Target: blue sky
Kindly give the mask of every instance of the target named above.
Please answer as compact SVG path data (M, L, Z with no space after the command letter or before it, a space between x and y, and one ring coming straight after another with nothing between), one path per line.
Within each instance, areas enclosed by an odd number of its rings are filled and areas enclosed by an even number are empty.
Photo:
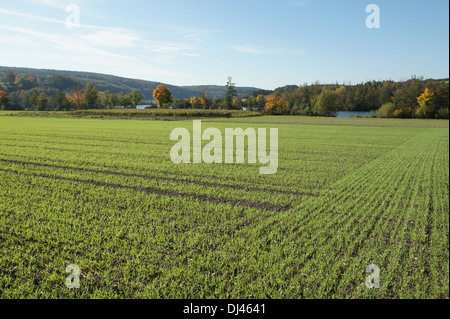
M0 65L96 72L179 85L215 84L224 86L229 75L238 86L248 86L271 89L289 84L300 84L318 81L322 83L358 83L371 80L403 80L415 75L427 78L449 77L449 2L445 0L420 1L416 0L281 0L277 1L255 0L173 0L156 1L128 0L0 0ZM366 7L370 4L377 4L380 9L380 29L366 28ZM65 10L71 4L77 5L80 11L80 28L68 28L65 21L71 13Z

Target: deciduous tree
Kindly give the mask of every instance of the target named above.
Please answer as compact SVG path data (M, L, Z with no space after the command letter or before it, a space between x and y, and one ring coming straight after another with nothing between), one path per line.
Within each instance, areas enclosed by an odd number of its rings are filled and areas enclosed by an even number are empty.
M186 100L182 98L178 98L180 99L176 99L175 103L175 107L178 109L185 109L187 106Z
M222 99L218 98L213 98L211 104L210 108L213 109L220 109L222 105L223 102Z
M37 109L38 107L38 100L39 98L37 94L35 93L33 93L30 97L30 102L33 107L33 108Z
M426 88L424 92L424 93L421 94L417 99L420 106L424 106L430 103L433 99L434 94L431 92L429 88Z
M387 81L385 82L384 82L380 90L379 97L379 104L383 105L384 104L392 101L395 91L395 83L391 81Z
M386 118L390 118L394 117L394 113L396 109L396 108L395 104L391 102L386 102L388 103L383 104L379 110L378 109L378 114L382 117Z
M50 86L60 90L78 89L82 89L82 84L76 80L70 77L66 76L53 75L48 77L48 83Z
M199 98L199 102L202 109L209 109L210 107L211 102L208 96L208 93L206 92L201 96Z
M76 109L84 108L85 104L86 105L85 93L79 90L73 90L68 94L67 98L70 104Z
M109 96L108 100L110 108L113 109L115 109L116 106L119 102L119 96L115 93L111 93Z
M92 82L88 82L85 87L84 95L86 103L87 108L95 108L97 107L98 95L98 91Z
M0 106L2 110L4 109L6 104L9 103L10 99L9 95L4 91L0 91Z
M286 108L286 103L278 90L276 92L268 97L265 106L265 110L267 114L269 114L280 115L284 113Z
M173 102L173 98L171 93L169 89L168 88L161 84L155 89L153 93L153 97L157 100L159 107L166 107L169 105Z
M134 108L137 109L137 106L141 103L144 98L144 96L141 92L140 94L135 88L130 94L131 102Z
M35 93L32 94L30 98L30 102L34 108L35 109L39 111L45 111L49 103L49 97L43 92L39 94L39 95Z
M326 116L334 116L336 113L338 109L338 94L334 91L330 90L325 86L318 98L317 101L317 109L319 113L319 115Z
M420 79L416 78L413 78L403 83L398 87L393 97L393 102L397 107L397 109L402 109L401 117L413 117L418 105L417 97L421 95L425 88L424 82Z
M232 102L232 109L237 110L242 110L242 103L241 99L240 99L237 97L235 97Z
M124 107L125 108L126 108L131 105L131 101L129 96L124 94L123 92L119 95L119 99L120 105Z
M16 75L16 78L14 83L17 87L18 88L24 90L29 90L35 87L36 87L37 84L35 78L31 76L20 75Z
M17 74L18 73L11 71L13 70L8 70L8 71L4 76L4 82L8 84L14 84Z
M433 102L434 97L434 93L431 92L429 88L426 88L424 92L417 99L417 101L419 105L419 107L416 112L417 117L422 118L434 118L438 117L437 112L438 110L433 106L435 106Z
M42 92L39 96L37 102L38 110L41 111L45 111L48 105L49 105L50 99L46 94Z
M192 109L199 109L200 107L200 103L198 98L194 96L189 99L189 103Z
M266 102L266 97L263 95L261 94L256 97L256 108L260 111L261 111L265 108Z
M55 100L56 110L67 110L69 106L69 102L64 92L62 91L60 91L55 97L54 102Z

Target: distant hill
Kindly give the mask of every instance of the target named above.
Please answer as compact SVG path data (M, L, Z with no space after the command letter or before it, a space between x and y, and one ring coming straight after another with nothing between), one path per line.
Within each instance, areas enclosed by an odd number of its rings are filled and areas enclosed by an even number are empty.
M177 86L158 82L133 79L104 74L86 72L38 69L15 67L6 67L0 66L0 79L10 70L22 74L32 76L45 82L49 76L63 76L70 77L80 82L83 86L88 82L93 82L99 91L109 91L113 93L118 93L122 92L127 93L135 89L144 94L147 100L152 100L153 92L159 84L163 84L169 88L175 98L188 98L195 96L199 96L206 92L210 98L221 98L225 96L226 90L226 86L209 85L195 86ZM258 88L244 87L235 87L239 96L243 96L253 91L259 90Z

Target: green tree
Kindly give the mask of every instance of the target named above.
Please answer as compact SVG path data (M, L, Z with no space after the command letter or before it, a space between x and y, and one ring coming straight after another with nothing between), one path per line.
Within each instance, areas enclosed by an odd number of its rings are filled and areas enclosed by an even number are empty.
M128 106L132 105L130 98L127 94L126 96L123 92L119 95L119 99L120 105L124 107L124 108L128 108Z
M402 117L406 117L409 118L415 115L416 110L419 106L417 98L424 92L425 87L424 82L420 79L414 77L406 82L400 84L393 97L393 102L396 106L398 110L402 110Z
M296 91L298 88L299 87L287 86L280 91L280 93L282 92L284 102L285 100L287 110L290 111L298 104L297 101Z
M449 84L448 82L444 85L438 85L435 90L435 93L433 101L435 105L434 107L438 110L438 112L439 118L444 119L448 119L449 117Z
M392 81L387 81L383 83L380 89L379 98L379 103L382 105L389 102L392 102L395 91L395 83Z
M4 82L11 85L14 84L17 75L18 75L17 73L12 71L13 70L8 70L6 74L4 76Z
M261 94L256 97L256 109L261 112L264 110L266 103L266 97L263 95Z
M330 90L325 86L318 98L317 101L317 108L319 115L324 116L335 116L336 112L337 112L339 107L338 102L338 97L337 93L331 90Z
M62 91L59 91L55 97L55 100L56 110L67 110L69 107L69 102L64 92Z
M316 82L311 85L310 85L309 89L309 93L311 101L317 100L319 96L323 89L323 85L321 85L317 80Z
M51 100L45 93L41 93L39 96L38 101L38 110L41 111L45 111Z
M30 76L28 77L24 75L16 75L16 78L14 83L17 88L24 90L29 90L35 88L37 85L36 79L34 77Z
M92 82L88 82L85 87L84 94L87 108L92 109L90 108L95 108L97 107L98 97L98 91Z
M233 99L237 97L237 92L235 87L235 83L232 82L232 78L230 77L228 77L228 81L226 87L227 87L227 91L223 102L224 103L223 108L228 109L232 109L233 107Z
M109 96L108 100L110 108L113 109L115 109L116 106L120 101L118 94L114 93L111 93Z
M299 87L296 92L296 93L298 97L298 102L301 109L305 109L306 108L311 107L311 99L309 90L307 84L303 84L305 85Z
M395 104L391 102L386 102L388 103L383 104L379 110L378 109L378 114L382 117L386 118L390 118L394 117L394 113L396 109L396 108Z
M304 115L306 110L310 110L311 104L310 94L307 83L297 88L292 88L284 93L284 98L287 102L287 107L290 112L290 114L295 115Z
M337 107L337 110L345 110L347 106L346 103L346 99L347 87L344 85L341 86L335 90Z
M364 105L365 100L365 96L366 92L365 91L366 87L362 84L357 84L352 90L351 99L349 102L349 110L352 111L363 111L365 108L365 103Z
M39 98L37 94L35 93L33 93L30 97L30 102L33 108L38 109L38 102Z
M76 80L70 77L66 76L52 75L54 76L49 76L48 79L49 86L60 90L78 89L82 89L82 84Z
M107 91L101 92L98 93L98 107L101 109L105 109L109 108L109 98L111 93L108 89Z
M179 98L175 100L175 108L179 109L183 109L187 108L187 104L185 99L181 98Z
M141 93L137 92L137 91L135 88L130 94L131 102L134 108L137 109L137 106L143 101L144 97L145 96Z
M223 100L219 98L213 98L210 106L211 109L220 109L223 103Z
M379 97L377 87L375 82L367 82L365 85L364 107L362 110L364 111L375 110L379 108L380 106L379 101Z
M46 108L49 102L49 98L47 97L45 93L42 92L42 93L38 95L35 93L32 94L30 98L30 102L34 108L35 109L39 111L44 111Z
M253 95L249 95L245 101L245 103L244 107L248 108L247 109L247 111L252 111L256 109L256 99Z

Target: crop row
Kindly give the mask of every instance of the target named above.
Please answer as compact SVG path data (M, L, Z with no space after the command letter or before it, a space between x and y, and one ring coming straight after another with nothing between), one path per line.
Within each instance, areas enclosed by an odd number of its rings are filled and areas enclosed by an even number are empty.
M167 138L172 128L190 124L154 122L7 118L1 119L0 154L0 297L32 297L189 298L369 298L448 297L449 237L448 163L449 157L448 130L441 129L292 126L280 126L280 171L273 176L261 177L252 165L174 165L166 157L171 145ZM82 269L81 288L73 292L65 287L65 266L74 263ZM365 267L374 263L380 267L381 287L377 291L365 288ZM223 129L231 124L217 124Z

